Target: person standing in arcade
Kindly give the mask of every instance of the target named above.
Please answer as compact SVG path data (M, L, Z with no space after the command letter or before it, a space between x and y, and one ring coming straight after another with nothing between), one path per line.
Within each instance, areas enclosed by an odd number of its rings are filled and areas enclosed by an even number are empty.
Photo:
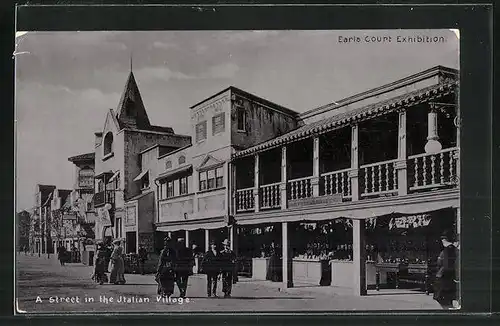
M453 309L453 300L457 300L456 262L457 264L458 251L453 242L453 237L449 231L445 231L441 237L443 248L437 260L437 271L435 279L433 298L440 304L443 309Z
M233 285L235 270L236 260L236 256L234 252L230 248L230 243L228 239L225 239L222 244L224 249L220 253L220 262L221 266L223 287L224 297L231 297L232 285Z
M177 247L177 260L175 266L175 272L176 282L178 286L180 293L180 298L185 298L188 284L188 279L190 275L192 275L194 260L193 254L191 248L186 247L185 239L179 237Z

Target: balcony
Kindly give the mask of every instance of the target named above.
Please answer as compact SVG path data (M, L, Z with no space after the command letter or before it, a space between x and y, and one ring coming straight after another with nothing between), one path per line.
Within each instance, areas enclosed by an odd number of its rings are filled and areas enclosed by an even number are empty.
M406 161L391 160L370 164L362 165L357 169L346 169L320 174L319 179L311 176L286 181L286 190L287 208L303 204L330 203L337 201L344 202L353 200L353 193L357 193L360 201L365 199L423 192L449 188L459 188L458 173L459 148L454 147L445 149L435 154L421 154L409 156ZM258 188L259 210L281 209L282 182L270 184L262 185ZM236 190L235 204L237 213L252 212L256 210L255 204L257 187ZM357 179L358 189L353 189L353 179ZM400 178L406 178L406 182L402 182ZM406 185L406 189L399 188ZM399 170L406 173L398 173Z
M104 190L106 191L102 191L95 194L93 199L95 208L103 206L108 203L113 205L115 202L115 191L113 190Z

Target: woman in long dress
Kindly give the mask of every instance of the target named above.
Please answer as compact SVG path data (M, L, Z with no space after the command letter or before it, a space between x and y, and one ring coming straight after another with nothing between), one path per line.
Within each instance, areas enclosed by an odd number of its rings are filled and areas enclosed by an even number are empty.
M110 283L117 284L125 284L124 272L125 272L123 256L123 249L120 244L120 240L116 240L113 242L115 246L111 255L111 268Z
M441 238L443 246L443 249L440 254L437 261L437 270L434 287L434 293L433 298L441 305L443 309L451 309L453 306L453 300L457 299L456 273L457 263L457 249L452 242L453 236L452 238L451 232L445 232Z
M164 238L164 247L161 252L158 263L156 276L155 279L158 284L158 288L157 293L163 297L169 297L174 293L175 276L174 267L176 259L176 253L169 237Z
M93 279L100 284L107 283L106 269L107 269L106 249L105 249L103 244L99 242L98 247L97 256L96 256L94 272Z

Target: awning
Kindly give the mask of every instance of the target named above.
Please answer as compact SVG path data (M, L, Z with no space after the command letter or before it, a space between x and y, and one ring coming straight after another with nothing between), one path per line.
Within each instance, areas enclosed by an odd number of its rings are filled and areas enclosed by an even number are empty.
M112 177L108 180L108 183L114 181L120 173L120 171L118 171L114 173Z
M199 229L216 229L220 228L227 227L227 223L224 221L224 217L213 219L203 219L197 220L179 221L171 222L157 223L156 231L165 232L173 232L183 230L187 231L191 231Z
M108 176L110 176L114 173L111 171L106 171L108 172L103 172L99 174L94 177L96 179L102 179Z
M156 180L169 179L173 178L181 174L187 173L191 173L193 169L192 163L188 165L160 174L156 179Z
M150 170L146 170L142 172L135 178L134 179L133 181L138 181L142 179L149 171Z

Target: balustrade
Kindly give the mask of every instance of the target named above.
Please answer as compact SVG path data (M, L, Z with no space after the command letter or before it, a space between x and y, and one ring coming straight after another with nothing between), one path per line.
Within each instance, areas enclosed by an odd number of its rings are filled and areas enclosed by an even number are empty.
M457 168L459 148L449 148L434 154L419 154L408 157L406 165L398 166L398 160L392 160L359 166L358 173L353 173L359 179L359 191L361 198L367 198L379 196L398 194L398 169L405 168L410 192L422 191L442 187L458 187L458 173ZM326 173L320 175L319 196L324 196L340 194L346 199L352 198L353 192L351 170L350 168ZM281 207L281 182L259 186L259 194L260 208L264 210ZM312 176L287 181L287 200L294 200L313 197ZM255 187L236 190L236 212L253 211L255 207Z
M427 154L427 153L410 156L408 159L408 168L410 191L415 191L439 187L453 186L458 183L457 176L457 172L458 148L449 148L434 154Z
M279 208L281 205L281 201L280 182L271 184L265 185L260 186L260 202L261 200L260 209L266 209Z
M343 170L335 171L322 174L320 178L320 195L328 195L341 194L344 198L348 198L352 196L351 180L348 173L351 169L345 169Z
M396 193L398 189L397 180L397 171L395 168L396 160L387 161L364 165L360 166L360 184L361 196L370 196L394 193Z
M293 200L305 198L308 198L312 196L312 189L311 182L312 176L301 178L290 180L288 182L288 199Z
M253 210L255 206L254 203L255 199L254 198L254 188L252 187L250 188L240 189L236 190L236 211L239 212L249 211Z

